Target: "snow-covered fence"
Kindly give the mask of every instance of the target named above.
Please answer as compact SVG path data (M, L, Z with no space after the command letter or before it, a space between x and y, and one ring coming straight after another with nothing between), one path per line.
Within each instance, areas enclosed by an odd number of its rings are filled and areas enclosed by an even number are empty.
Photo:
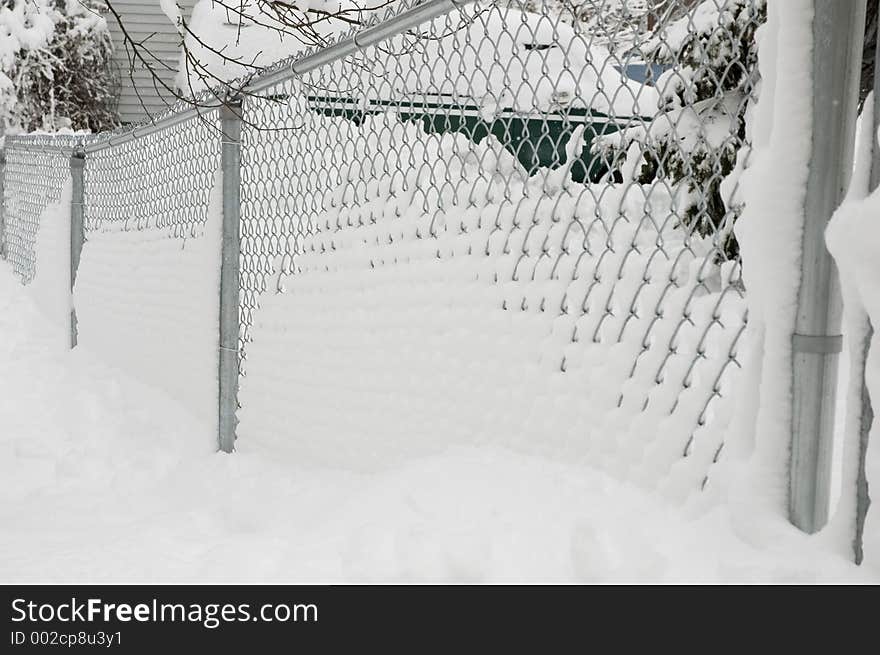
M0 258L6 259L5 222L5 214L3 209L5 193L6 165L6 155L5 150L0 149Z
M37 234L42 213L52 204L57 202L70 175L69 160L77 140L69 136L30 136L24 139L7 138L3 171L2 223L3 229L0 233L0 250L26 284L36 275L37 255L36 250Z
M7 161L4 190L4 233L10 262L25 284L43 279L65 280L63 295L73 291L70 316L72 343L94 350L135 378L169 391L206 424L206 443L216 439L217 411L217 336L220 223L220 205L216 192L220 152L219 113L215 108L189 117L183 112L172 112L158 128L133 134L49 137L7 137L5 150Z
M754 98L753 32L763 19L763 2L734 2L726 15L712 3L657 32L638 32L611 53L582 22L565 23L545 5L528 12L503 4L461 4L432 19L370 35L301 57L287 70L260 82L243 98L241 256L243 371L240 439L296 449L299 455L359 466L380 465L402 450L417 452L460 439L496 439L531 450L579 453L643 484L663 486L678 497L704 485L721 444L746 316L737 247L731 228L738 213L737 180L748 155L744 118ZM630 79L623 72L650 50L668 69L653 85ZM735 41L742 50L732 55L722 46ZM345 389L345 411L334 409Z
M746 315L733 223L740 209L736 183L748 154L745 121L756 81L751 40L763 17L763 0L735 0L723 12L712 2L652 30L635 20L620 41L609 45L606 26L561 14L548 5L526 10L503 3L406 2L328 47L304 54L251 82L241 95L240 352L242 381L240 437L256 443L269 440L313 454L338 441L333 458L368 466L464 438L494 438L488 416L505 416L502 442L531 449L580 453L646 485L660 484L679 497L703 486L719 453ZM75 295L79 337L181 397L170 359L160 365L151 351L167 351L186 362L155 319L173 299L145 294L137 247L154 233L185 244L204 235L223 136L209 95L204 111L170 115L134 132L77 139L85 149L83 217L86 242ZM336 412L333 388L375 394L371 405ZM6 175L10 225L35 225L19 211L14 176ZM162 254L163 276L185 278L191 257L172 257ZM8 171L24 159L31 137L9 138ZM631 79L626 73L641 62L661 76L655 80ZM192 297L201 319L198 335L219 312ZM122 331L138 333L141 356L131 352L132 338L111 348ZM70 151L57 150L57 170L66 173ZM494 353L494 363L476 367L463 353L477 360ZM278 432L284 425L299 425L296 435ZM350 440L351 424L360 425L361 438ZM123 250L137 269L129 276ZM58 190L56 176L39 176ZM538 416L557 417L542 427ZM179 337L182 316L174 312Z
M221 396L219 421L233 427L234 394L218 392L218 360L229 370L229 318L220 329L220 217L239 193L238 271L224 269L239 281L237 334L240 362L239 443L287 448L324 463L369 467L456 443L492 440L517 448L575 457L680 499L705 486L721 454L747 319L740 249L733 227L744 207L739 178L748 165L757 82L755 32L765 19L765 0L710 0L684 3L655 22L635 11L612 16L626 25L618 34L599 13L571 14L552 3L432 0L402 3L326 46L292 58L243 86L236 98L202 95L199 110L180 108L132 132L49 143L46 137L8 138L3 215L9 257L26 282L34 276L34 238L42 209L61 193L74 143L85 149L83 206L86 241L74 296L81 340L208 415ZM242 163L219 178L221 154L233 151ZM220 129L219 105L237 107Z

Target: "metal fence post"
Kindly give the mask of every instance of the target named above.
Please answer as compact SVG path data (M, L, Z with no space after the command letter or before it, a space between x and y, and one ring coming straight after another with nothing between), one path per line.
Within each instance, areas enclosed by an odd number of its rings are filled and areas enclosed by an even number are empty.
M240 212L241 116L242 108L240 102L231 102L221 107L222 169L222 206L223 216L220 287L219 336L219 449L228 453L233 451L235 439L239 368L239 292Z
M73 304L73 293L84 240L84 177L85 155L84 150L78 146L70 158L70 167L72 182L72 193L70 211L71 218L70 225L70 282L71 304L70 331L70 348L75 348L77 344L77 322L75 308Z
M824 233L828 220L843 198L851 173L866 5L866 0L813 0L813 48L812 143L804 211L801 274L795 332L792 337L793 365L793 394L789 502L789 517L794 525L809 533L819 530L826 523L828 515L837 366L842 339L839 333L841 305L837 273L824 241Z
M6 260L6 250L5 197L6 159L5 149L0 149L0 258Z

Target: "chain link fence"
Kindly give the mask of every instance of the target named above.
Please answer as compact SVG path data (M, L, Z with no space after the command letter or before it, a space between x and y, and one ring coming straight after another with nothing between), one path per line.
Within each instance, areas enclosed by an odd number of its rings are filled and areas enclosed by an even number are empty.
M69 160L77 140L73 137L61 136L29 136L24 139L8 139L5 151L5 163L3 167L2 228L0 235L0 250L24 283L29 283L36 274L37 255L36 250L40 218L46 208L60 200L65 183L70 179Z
M92 140L88 145L84 173L84 232L137 231L151 229L167 230L172 237L182 239L196 236L207 220L209 200L219 165L221 139L218 112L213 110L191 119L173 124L159 131L151 132L138 140L130 140L114 145L113 139Z
M245 97L243 115L242 216L242 352L261 294L283 288L285 276L314 276L335 268L355 241L371 247L370 269L395 265L422 242L440 258L483 258L492 283L508 289L499 310L542 314L567 341L553 353L561 376L577 364L588 344L622 345L627 354L618 360L629 378L620 389L617 406L645 415L645 425L672 417L675 434L664 434L664 453L673 439L679 457L694 457L701 481L721 450L720 430L705 430L740 364L738 342L746 323L738 248L731 229L740 211L737 182L750 152L745 119L755 100L756 77L754 32L764 19L763 1L704 2L656 22L643 13L602 16L615 3L584 3L577 17L550 3L472 3Z
M623 429L611 413L601 421L633 442L645 437L634 472L678 469L685 488L700 488L720 453L725 402L741 361L739 342L747 321L739 253L733 226L742 209L738 181L750 155L749 122L757 87L755 32L765 19L765 0L502 2L403 2L339 38L335 45L296 56L249 84L241 98L239 313L241 372L248 374L248 353L262 299L296 280L349 270L368 283L371 270L407 275L406 262L420 258L467 261L473 275L500 292L494 311L538 317L553 337L540 354L560 376L573 375L590 351L606 353L620 374L613 404L631 424ZM164 119L121 144L74 137L52 146L36 137L7 138L3 216L7 257L26 283L34 276L34 243L40 212L60 194L74 144L85 146L84 233L166 228L173 238L186 239L205 221L224 136L215 111L190 120ZM645 473L654 485L664 477Z

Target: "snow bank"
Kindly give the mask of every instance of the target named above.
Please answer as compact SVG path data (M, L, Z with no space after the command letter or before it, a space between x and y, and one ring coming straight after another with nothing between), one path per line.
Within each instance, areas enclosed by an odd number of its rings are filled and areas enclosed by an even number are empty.
M744 308L735 265L715 266L708 245L676 229L670 193L629 184L586 186L570 182L566 167L527 178L517 162L493 137L476 144L460 134L426 134L419 123L401 122L392 113L366 118L361 125L309 112L292 100L289 110L298 127L289 147L302 154L294 190L279 189L283 178L246 174L248 247L297 238L292 276L280 275L285 260L277 260L254 318L241 391L239 442L294 453L298 459L347 468L376 470L458 444L490 444L590 463L681 499L699 489L720 449ZM256 134L248 157L258 163L277 150L278 142L261 142ZM280 205L303 222L299 225L262 214ZM314 217L295 209L316 204L324 209ZM575 134L569 146L574 150L582 140Z
M754 121L750 126L753 146L750 163L741 180L744 210L734 229L741 245L744 281L748 292L749 321L745 337L747 349L752 355L746 360L734 419L725 439L725 467L733 472L727 482L733 481L734 510L746 531L761 532L754 526L766 524L779 528L787 515L788 470L791 429L791 336L793 332L800 272L800 244L810 149L811 109L811 88L812 8L808 1L768 3L768 22L758 30L759 62L762 80Z
M830 525L829 538L834 538L844 553L851 548L856 529L857 511L856 500L860 492L857 486L860 464L860 456L864 454L865 476L871 488L880 481L880 450L877 429L871 426L866 453L861 453L862 410L862 388L866 383L873 405L880 396L880 358L877 336L869 336L869 326L880 326L880 293L877 288L877 281L880 277L880 231L877 224L877 217L880 210L880 188L869 193L869 186L873 149L878 147L877 135L873 133L873 97L868 97L861 119L861 137L857 146L857 161L846 199L836 212L826 231L827 244L838 266L844 303L844 323L843 332L849 357L848 392L844 402L846 421L844 429L840 503ZM862 542L864 562L874 564L880 562L880 520L876 502L867 511Z
M578 462L554 462L489 445L449 449L381 474L362 474L313 467L294 456L243 440L234 456L208 451L191 437L203 427L179 405L83 348L59 351L53 332L5 263L0 261L0 503L0 580L4 583L241 583L413 582L821 582L880 582L880 571L866 566L860 569L795 531L759 547L735 535L720 511L695 519L655 497Z
M71 306L70 283L70 207L72 192L72 184L69 178L61 190L58 200L47 206L40 216L34 251L36 256L36 273L27 290L34 299L36 305L52 325L59 329L59 343L69 347L70 339L70 316Z
M216 446L217 396L217 366L221 221L219 184L215 182L206 223L191 237L184 239L172 236L172 228L149 227L130 231L88 231L78 272L74 298L78 322L78 345L99 355L106 361L131 376L166 392L201 421L200 443Z

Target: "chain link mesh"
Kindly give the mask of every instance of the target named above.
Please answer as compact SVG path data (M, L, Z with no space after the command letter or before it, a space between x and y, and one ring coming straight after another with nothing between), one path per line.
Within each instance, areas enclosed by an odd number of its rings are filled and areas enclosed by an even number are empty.
M25 137L7 137L5 146L6 160L2 204L4 219L3 235L6 258L25 284L31 282L37 271L37 259L36 244L41 217L46 208L59 201L65 184L70 176L69 162L76 138L65 136L29 136Z
M721 432L705 430L740 363L738 343L747 321L738 247L732 228L741 208L737 181L749 154L747 118L756 98L755 32L765 16L764 0L707 0L703 2L620 2L610 0L578 3L479 3L451 11L445 16L278 85L244 103L242 181L242 349L244 354L261 293L283 287L285 276L317 275L338 265L342 252L361 239L375 249L370 268L396 264L408 242L422 242L439 257L485 257L493 283L507 289L501 310L547 315L554 333L565 332L569 345L556 354L561 376L577 366L586 343L605 344L629 374L619 393L618 406L636 408L650 433L667 424L693 426L663 439L679 440L678 455L694 462L692 476L702 477L721 452ZM456 238L467 243L466 249L448 247Z
M106 147L88 154L84 170L84 228L87 233L98 230L103 232L141 230L155 228L168 230L174 238L196 237L208 218L209 199L219 165L221 137L217 110L150 133L141 138Z
M242 121L240 308L242 372L261 294L282 289L288 276L312 276L351 265L353 248L367 245L366 270L402 265L416 252L440 259L472 258L481 278L502 291L498 310L541 317L564 343L549 353L562 377L581 366L586 348L602 348L623 373L616 406L634 410L642 433L666 430L690 476L703 479L722 449L721 430L704 430L726 407L722 399L740 362L738 343L747 321L734 223L742 208L737 181L749 154L749 120L757 88L755 32L765 18L765 0L500 0L455 7L443 16L300 75L289 74L271 88L244 94ZM184 239L205 222L222 136L213 112L89 154L85 169L85 232L164 228ZM40 211L57 196L68 173L66 152L58 149L25 150L8 141L4 205L9 258L26 282L34 275L34 242ZM417 6L416 0L407 0L368 20L372 26ZM649 438L636 470L661 454ZM291 61L272 69L276 77Z

